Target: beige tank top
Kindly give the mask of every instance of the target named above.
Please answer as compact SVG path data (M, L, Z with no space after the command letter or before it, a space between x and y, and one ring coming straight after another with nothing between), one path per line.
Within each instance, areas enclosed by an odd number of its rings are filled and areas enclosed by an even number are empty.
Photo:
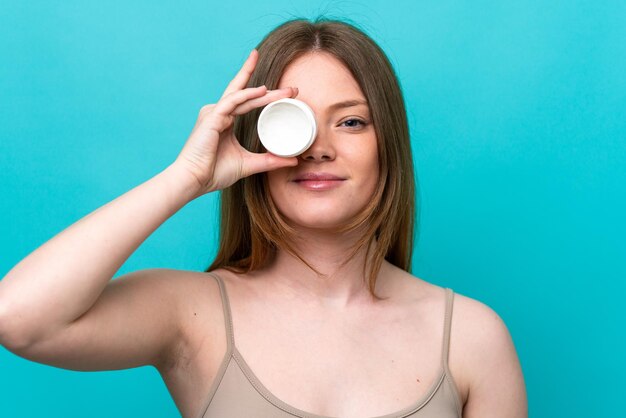
M306 412L287 404L276 397L260 382L241 355L235 345L230 307L225 285L220 277L214 273L209 273L217 280L220 290L227 334L227 350L200 414L197 418L288 418L292 417L313 418L332 418ZM446 288L446 304L444 318L444 336L442 346L441 371L426 394L409 406L399 411L375 418L462 418L460 399L448 367L448 355L453 299L453 291Z

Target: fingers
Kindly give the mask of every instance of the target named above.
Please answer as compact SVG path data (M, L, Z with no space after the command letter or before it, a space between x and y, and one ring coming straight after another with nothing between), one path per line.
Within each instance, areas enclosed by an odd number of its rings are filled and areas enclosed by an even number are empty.
M289 97L293 98L297 96L298 92L297 88L286 88L269 91L263 96L266 91L264 86L253 88L246 88L248 82L255 68L258 61L259 54L257 50L253 49L240 70L234 78L229 84L218 102L212 110L219 112L222 116L233 115L241 115L246 113L255 108L264 106L273 101Z
M254 87L236 91L225 96L217 103L213 109L213 112L225 116L232 114L236 107L248 101L262 96L266 94L267 89L264 85L259 87Z
M222 116L231 115L240 115L246 113L255 108L263 106L271 102L282 98L295 97L298 93L298 89L293 87L288 87L276 90L272 90L268 91L264 85L256 88L249 88L232 93L219 101L212 110Z
M285 167L292 167L298 165L298 159L295 157L286 158L277 156L270 153L248 153L248 156L245 160L243 168L244 173L244 177L262 172L269 171Z
M267 92L264 96L249 100L246 102L239 105L231 112L235 115L241 115L247 113L252 110L256 108L264 106L274 101L284 98L292 98L296 97L298 93L298 89L294 87L288 87L280 89L267 91Z
M253 72L255 67L258 60L258 51L255 49L253 49L240 70L227 87L222 96L222 98L230 94L239 90L243 90L246 86Z

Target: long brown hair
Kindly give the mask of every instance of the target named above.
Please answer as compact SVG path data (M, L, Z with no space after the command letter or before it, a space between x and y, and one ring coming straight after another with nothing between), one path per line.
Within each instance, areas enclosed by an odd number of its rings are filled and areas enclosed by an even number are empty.
M320 19L312 21L297 19L282 24L268 34L258 46L259 58L248 86L266 85L268 89L275 89L286 67L298 57L308 52L321 51L331 54L342 62L352 74L365 96L369 106L378 144L379 180L374 195L369 204L353 222L338 233L359 228L364 231L346 262L364 248L368 256L363 271L373 298L380 299L374 292L378 272L384 259L406 271L410 271L416 210L415 199L415 181L406 112L399 83L392 67L384 52L370 37L353 25L341 21ZM221 268L240 273L256 270L269 264L279 248L289 252L308 265L292 246L293 230L279 213L269 193L266 175L261 173L243 179L221 192L221 209L220 242L216 258L206 271ZM252 152L263 152L256 129L256 123L261 109L256 109L235 119L234 133L244 147Z

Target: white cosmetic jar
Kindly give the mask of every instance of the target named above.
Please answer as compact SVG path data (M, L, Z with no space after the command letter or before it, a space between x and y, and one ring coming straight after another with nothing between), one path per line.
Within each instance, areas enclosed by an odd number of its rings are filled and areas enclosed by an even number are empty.
M314 112L307 104L297 99L286 98L269 103L262 111L258 119L257 126L260 141L269 153L284 157L292 157L303 153L311 146L315 139L317 133L317 129Z

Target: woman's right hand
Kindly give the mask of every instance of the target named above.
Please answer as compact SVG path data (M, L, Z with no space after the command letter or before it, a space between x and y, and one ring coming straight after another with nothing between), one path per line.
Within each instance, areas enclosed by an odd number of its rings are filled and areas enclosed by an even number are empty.
M258 61L258 52L255 48L251 53L236 76L230 83L218 103L203 106L191 134L174 164L197 180L199 189L196 197L215 190L224 189L244 177L257 173L299 164L296 157L286 158L267 153L252 153L242 147L232 131L235 117L279 99L296 96L298 92L297 88L291 87L269 91L265 86L245 88Z

